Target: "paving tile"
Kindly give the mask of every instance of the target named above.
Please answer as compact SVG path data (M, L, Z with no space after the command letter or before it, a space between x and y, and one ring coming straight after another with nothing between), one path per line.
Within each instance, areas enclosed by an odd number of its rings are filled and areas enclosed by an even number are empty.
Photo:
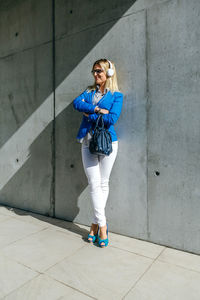
M62 220L50 217L35 213L15 208L8 208L0 206L0 216L2 215L7 216L14 217L21 220L22 221L29 222L35 224L37 224L44 228L51 227L51 226L54 227L58 224L64 220Z
M51 228L48 228L14 243L2 249L2 253L7 256L12 258L32 268L37 271L42 271L48 268L53 265L67 256L72 254L78 249L84 246L85 242L81 240L68 235L61 232L56 231Z
M191 270L196 270L194 271L200 272L200 256L195 254L193 254L178 250L170 248L166 248L159 257L158 260L170 263L176 265L184 267Z
M6 257L1 254L0 257L0 299L11 292L19 287L34 277L38 275L38 273Z
M82 293L77 294L79 293L71 295L70 294L70 298L69 295L66 295L58 299L59 300L69 300L67 299L72 300L88 300L95 299L95 298L88 296L87 296Z
M112 233L109 233L110 239L110 245L118 248L126 250L132 252L136 254L143 255L148 257L154 259L162 252L165 247L155 244L137 239L125 236Z
M44 228L46 228L51 227L56 228L57 225L58 227L61 221L62 223L62 220L50 217L49 217L42 215L30 212L29 212L25 214L23 213L15 215L16 218L20 218L20 220L21 220L35 224L38 224Z
M14 216L15 215L14 208L1 205L0 206L0 214L6 215L9 216Z
M101 248L94 245L87 245L87 246L79 250L72 256L65 259L48 270L46 270L46 273L58 280L85 293L98 299L121 299L125 292L129 290L134 283L149 266L152 262L152 259L141 256L125 251L111 247Z
M200 300L200 274L196 272L185 269L174 265L159 261L155 261L151 267L138 282L132 290L122 299L127 300L171 300L169 299L178 300Z
M0 222L7 220L12 217L0 214Z
M87 236L89 232L90 228L91 227L87 226L71 222L65 221L61 221L58 225L56 229L56 230L61 231L65 233L69 234L75 237L75 236L81 238L85 240L87 240Z
M62 300L66 299L73 300L91 300L91 298L59 282L52 279L48 276L44 274L41 274L32 280L28 282L20 288L11 293L4 298L4 300L59 300L63 299Z
M58 299L59 300L69 300L67 299L72 300L88 300L95 299L97 298L90 297L85 295L81 293L79 295L75 294L71 296L70 294L70 299L68 295L66 295Z
M42 227L39 225L28 223L15 218L8 218L8 219L2 222L1 221L0 232L0 248L2 248L6 246L11 243L28 236L32 234L41 230L42 230Z

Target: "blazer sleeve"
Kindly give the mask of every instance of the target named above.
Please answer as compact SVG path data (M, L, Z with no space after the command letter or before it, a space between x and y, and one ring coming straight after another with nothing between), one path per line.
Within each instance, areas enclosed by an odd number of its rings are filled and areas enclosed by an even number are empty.
M118 92L117 92L115 96L115 98L112 106L108 114L103 114L103 118L105 125L110 126L110 125L114 125L117 121L120 115L122 109L123 99L123 94ZM88 117L89 121L96 122L97 118L98 118L98 114L94 113L90 115Z
M78 110L79 112L83 112L91 114L95 113L94 112L94 108L95 110L96 105L95 105L85 102L85 98L87 97L87 93L86 90L77 97L73 100L73 105L74 109Z

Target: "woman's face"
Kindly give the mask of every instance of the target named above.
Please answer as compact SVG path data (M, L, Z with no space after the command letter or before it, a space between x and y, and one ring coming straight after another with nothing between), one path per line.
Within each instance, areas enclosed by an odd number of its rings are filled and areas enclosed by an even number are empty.
M93 71L98 70L102 70L102 72L98 73L97 72L93 72L93 75L95 79L96 84L99 84L100 85L105 83L107 79L106 74L105 72L99 64L96 64L93 69Z

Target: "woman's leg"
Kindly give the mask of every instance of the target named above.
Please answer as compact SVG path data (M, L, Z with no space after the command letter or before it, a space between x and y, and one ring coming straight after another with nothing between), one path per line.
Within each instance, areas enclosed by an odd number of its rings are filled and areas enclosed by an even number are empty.
M88 179L88 182L91 196L92 204L93 204L94 216L93 223L95 224L99 224L100 227L105 222L104 207L103 195L101 185L101 175L99 165L99 159L98 155L91 154L87 145L83 144L82 145L81 151L82 155L82 160L85 173Z
M103 206L104 214L105 216L105 211L106 203L108 198L109 192L109 180L112 169L113 166L117 155L118 149L118 142L116 142L112 144L113 149L112 153L108 156L104 156L100 157L100 165L101 181L101 185L103 196ZM106 221L106 217L103 219L105 220L104 224L100 227L100 237L102 240L107 238L106 229L107 231ZM102 246L106 243L101 243L101 247Z
M113 152L108 156L100 156L100 161L99 165L100 167L101 181L101 185L103 196L103 206L105 210L105 208L109 193L109 180L112 169L113 166L117 155L118 149L118 143L117 141L112 144ZM104 226L106 224L105 222Z

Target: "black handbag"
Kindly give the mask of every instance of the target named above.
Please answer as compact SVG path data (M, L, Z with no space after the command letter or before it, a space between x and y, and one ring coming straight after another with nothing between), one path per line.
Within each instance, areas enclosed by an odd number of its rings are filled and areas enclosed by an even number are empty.
M105 128L103 118L101 114L98 117L94 130L94 132L90 141L89 148L90 152L93 154L103 155L107 155L108 156L112 151L112 140L111 135L107 128Z

